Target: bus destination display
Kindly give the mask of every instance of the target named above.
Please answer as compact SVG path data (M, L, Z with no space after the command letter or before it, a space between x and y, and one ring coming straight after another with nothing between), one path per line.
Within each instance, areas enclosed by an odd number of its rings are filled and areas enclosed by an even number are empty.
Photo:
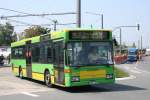
M109 32L107 31L73 31L69 33L69 39L72 40L108 40L109 38Z

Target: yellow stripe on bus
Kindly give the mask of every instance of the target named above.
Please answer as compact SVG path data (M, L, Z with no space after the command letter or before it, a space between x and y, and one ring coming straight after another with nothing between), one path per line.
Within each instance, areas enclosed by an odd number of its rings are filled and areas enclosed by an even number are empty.
M13 67L13 73L16 75L20 74L19 73L19 68L17 67ZM26 68L22 68L24 78L25 76L26 78Z
M13 73L16 75L18 75L19 72L19 68L15 67L13 67Z
M26 77L27 76L26 73L26 69L24 69L26 68L22 69L23 73L23 76Z
M44 74L40 73L36 73L32 72L32 78L37 80L44 81Z
M81 71L80 73L80 77L81 79L90 78L105 78L106 76L106 71L104 70L97 70L93 71Z
M54 84L55 82L55 77L53 76L51 76L51 83Z

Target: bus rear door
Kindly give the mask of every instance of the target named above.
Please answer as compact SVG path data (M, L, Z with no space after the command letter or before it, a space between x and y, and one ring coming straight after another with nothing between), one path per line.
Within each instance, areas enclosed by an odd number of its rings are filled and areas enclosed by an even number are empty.
M32 52L31 47L31 41L27 41L26 44L26 53L25 51L26 57L26 71L27 69L26 73L27 71L27 76L28 78L32 78L32 67L31 54L31 50Z

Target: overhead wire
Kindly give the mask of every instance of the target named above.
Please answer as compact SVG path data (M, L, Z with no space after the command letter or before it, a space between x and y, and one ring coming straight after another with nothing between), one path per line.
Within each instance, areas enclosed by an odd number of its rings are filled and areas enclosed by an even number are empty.
M37 25L28 23L25 22L12 19L9 18L20 17L25 17L38 16L48 20L51 20L53 22L57 20L53 20L49 18L46 18L46 16L53 15L64 15L75 14L77 13L71 12L58 13L54 13L48 14L49 13L45 14L32 14L20 11L18 11L10 9L4 8L0 8L2 10L3 10L19 13L24 15L19 15L5 16L0 16L0 18L4 20L8 20L14 22L22 24L25 24L23 25L13 25L16 26L50 26L55 24L41 24ZM65 24L59 23L57 21L57 25L72 25L77 23L63 23Z

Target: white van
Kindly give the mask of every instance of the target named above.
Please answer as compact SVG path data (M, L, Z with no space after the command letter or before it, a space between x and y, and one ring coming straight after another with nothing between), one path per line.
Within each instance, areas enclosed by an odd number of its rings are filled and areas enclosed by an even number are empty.
M150 56L150 49L146 49L145 56Z

